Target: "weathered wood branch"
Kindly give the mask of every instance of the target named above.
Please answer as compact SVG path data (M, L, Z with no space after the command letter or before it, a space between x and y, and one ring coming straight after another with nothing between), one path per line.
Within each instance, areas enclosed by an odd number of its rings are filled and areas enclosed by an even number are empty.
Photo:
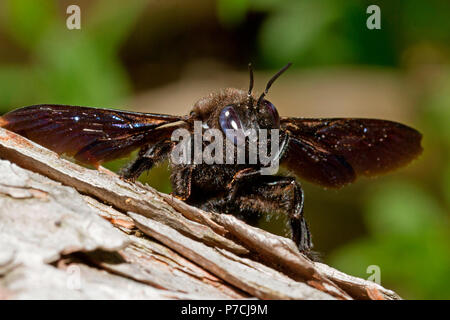
M399 299L398 295L372 282L350 276L323 264L313 262L299 252L292 241L248 225L232 216L202 211L166 194L162 194L145 185L127 183L108 170L93 170L81 167L22 137L0 128L0 217L0 298L126 298L179 299L189 298L228 299L250 298L273 299Z

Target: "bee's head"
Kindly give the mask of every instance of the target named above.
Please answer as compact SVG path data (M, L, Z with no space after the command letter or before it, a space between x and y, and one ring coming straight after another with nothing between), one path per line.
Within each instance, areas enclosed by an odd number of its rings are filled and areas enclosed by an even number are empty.
M202 99L196 103L191 113L194 120L200 120L204 122L206 128L214 128L219 129L229 137L226 130L235 130L236 135L246 135L251 128L255 130L264 129L280 129L280 120L278 112L275 106L269 101L264 98L273 83L292 63L289 63L274 75L268 82L264 91L257 99L252 95L253 83L253 71L249 63L250 79L249 89L247 92L242 90L232 88L226 89ZM231 138L235 142L235 138Z

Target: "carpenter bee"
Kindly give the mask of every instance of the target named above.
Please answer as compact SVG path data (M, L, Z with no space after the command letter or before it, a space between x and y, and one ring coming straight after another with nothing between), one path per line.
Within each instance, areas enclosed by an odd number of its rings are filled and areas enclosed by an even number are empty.
M275 106L265 98L271 85L290 65L289 63L269 80L264 91L257 98L252 95L253 83L253 71L249 64L250 82L248 91L230 88L211 94L195 103L189 115L180 116L122 111L107 109L62 105L35 105L14 110L0 118L0 125L60 154L65 154L84 164L98 166L104 162L124 156L139 148L138 157L120 171L120 177L133 182L145 171L149 170L157 163L169 158L173 195L196 207L225 214L232 214L249 221L263 214L285 214L288 218L290 235L301 251L307 253L312 249L311 237L303 212L304 193L296 177L328 187L339 188L354 181L357 176L374 176L405 165L421 153L421 135L418 131L396 122L372 119L342 118L311 119L307 118L280 117ZM248 128L278 130L278 149L272 156L296 176L261 174L267 165L258 160L252 163L197 163L190 161L183 163L175 163L170 156L177 144L171 137L176 130L183 129L193 134L196 121L202 123L202 130L215 129L224 134L227 144L237 145L236 136L231 137L226 133L233 129L241 137L239 145L246 150L260 141L245 140ZM235 149L231 155L236 161L237 153ZM202 146L206 146L207 141L201 140ZM275 143L271 135L269 144Z

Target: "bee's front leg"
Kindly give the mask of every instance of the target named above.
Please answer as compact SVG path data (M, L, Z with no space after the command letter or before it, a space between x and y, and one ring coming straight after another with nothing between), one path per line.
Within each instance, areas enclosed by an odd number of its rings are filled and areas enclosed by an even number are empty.
M141 149L136 159L120 169L119 174L122 179L133 182L137 180L142 173L149 170L156 164L166 159L170 152L171 148L171 141L161 141L153 145L149 145Z

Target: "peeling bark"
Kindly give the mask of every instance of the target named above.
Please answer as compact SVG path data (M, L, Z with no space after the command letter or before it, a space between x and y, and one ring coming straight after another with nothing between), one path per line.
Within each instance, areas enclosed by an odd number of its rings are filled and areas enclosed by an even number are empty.
M0 298L81 299L236 299L251 298L274 299L399 299L397 294L369 281L347 275L323 264L313 262L299 252L292 241L248 225L232 216L202 211L168 195L159 193L148 186L124 182L107 169L93 170L81 167L22 137L0 128L0 169Z

